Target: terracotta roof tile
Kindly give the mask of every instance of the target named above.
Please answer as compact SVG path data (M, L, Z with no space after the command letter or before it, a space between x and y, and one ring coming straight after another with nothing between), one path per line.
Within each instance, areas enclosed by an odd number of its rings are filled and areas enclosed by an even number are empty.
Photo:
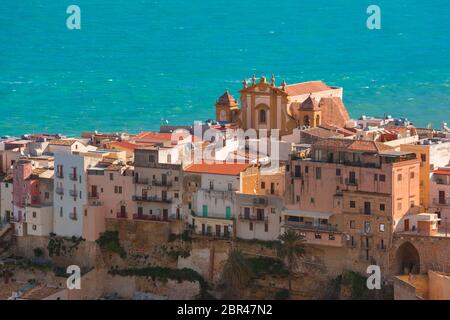
M220 104L227 105L233 105L237 104L237 102L235 98L229 93L228 88L225 93L221 96L219 98L217 102Z
M142 141L147 141L149 142L158 141L162 142L167 141L171 141L172 137L172 133L149 132L140 132L135 138L137 142Z
M309 82L299 83L285 86L285 90L289 95L293 96L306 94L323 91L329 90L333 89L321 81L311 81Z
M122 141L117 141L115 142L111 142L110 145L112 147L116 146L117 147L124 148L122 149L135 150L139 146L133 143Z
M341 98L337 97L325 97L320 100L319 105L322 110L322 123L327 124L334 125L338 127L344 127L346 123L350 118L346 108Z

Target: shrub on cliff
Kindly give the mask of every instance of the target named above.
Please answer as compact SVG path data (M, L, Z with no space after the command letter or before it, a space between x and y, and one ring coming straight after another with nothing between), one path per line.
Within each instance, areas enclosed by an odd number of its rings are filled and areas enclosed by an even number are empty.
M99 238L95 242L103 249L108 250L106 251L117 253L121 258L125 258L126 257L126 253L124 249L120 246L118 231L106 231L102 233L101 233Z

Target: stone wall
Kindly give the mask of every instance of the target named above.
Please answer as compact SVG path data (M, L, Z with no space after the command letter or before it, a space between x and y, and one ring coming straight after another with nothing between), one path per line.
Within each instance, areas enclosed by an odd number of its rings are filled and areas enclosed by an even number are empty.
M90 269L102 263L102 256L98 246L95 242L84 241L80 242L76 249L69 253L59 256L49 257L49 253L47 249L50 237L34 236L21 236L16 238L14 249L14 255L31 259L35 257L34 250L36 248L42 248L45 255L44 257L51 260L56 266L63 267L70 265L77 265L83 269Z
M404 234L398 235L398 234L394 236L391 252L390 250L389 258L391 262L390 276L396 275L400 261L399 260L396 254L401 245L407 242L411 243L417 249L420 259L420 274L426 274L430 270L450 273L450 237L436 237L417 235L408 235Z

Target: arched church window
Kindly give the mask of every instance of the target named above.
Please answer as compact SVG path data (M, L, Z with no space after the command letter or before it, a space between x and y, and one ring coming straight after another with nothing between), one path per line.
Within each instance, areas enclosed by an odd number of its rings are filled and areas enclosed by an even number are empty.
M259 122L262 123L266 123L266 110L262 109L261 108L260 113Z

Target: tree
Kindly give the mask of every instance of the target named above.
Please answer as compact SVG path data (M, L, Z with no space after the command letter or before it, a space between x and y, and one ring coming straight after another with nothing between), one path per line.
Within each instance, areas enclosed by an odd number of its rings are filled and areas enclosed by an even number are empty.
M222 282L225 286L227 293L234 297L239 296L238 291L244 286L249 283L252 278L252 271L250 266L247 260L244 256L240 250L233 249L229 254L228 258L225 263L223 270L222 277Z
M302 237L298 233L291 229L289 229L279 236L281 243L277 250L278 257L286 263L289 273L288 277L289 289L290 294L292 290L292 279L294 270L298 267L299 261L301 257L305 254L305 250L304 241Z

